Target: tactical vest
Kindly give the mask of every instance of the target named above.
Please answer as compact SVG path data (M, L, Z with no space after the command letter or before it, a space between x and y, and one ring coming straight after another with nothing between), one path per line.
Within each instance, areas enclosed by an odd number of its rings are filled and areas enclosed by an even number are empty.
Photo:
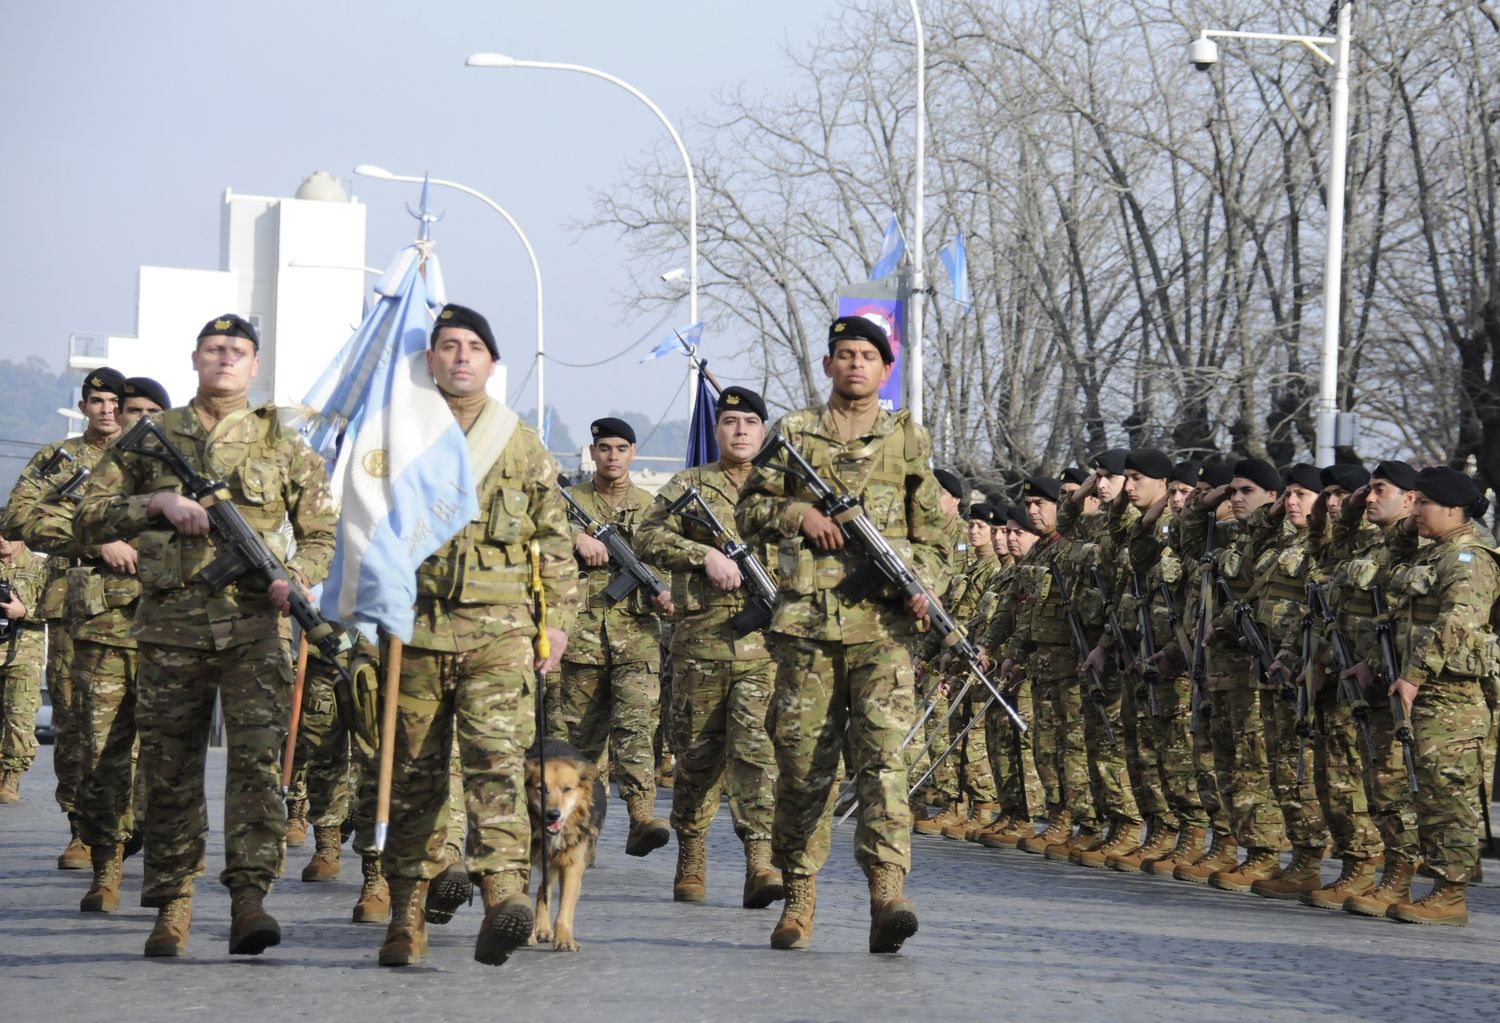
M1440 617L1444 593L1438 586L1438 572L1436 563L1429 561L1397 568L1392 573L1392 586L1407 594L1406 634L1402 653L1409 657L1414 640L1421 631L1434 625ZM1500 670L1500 651L1493 628L1495 609L1492 610L1488 628L1481 626L1466 633L1456 647L1445 651L1444 674L1463 678L1485 678ZM1454 557L1468 552L1473 558L1492 557L1492 549L1478 536L1463 537Z
M1312 559L1300 537L1287 546L1266 551L1256 561L1254 572L1259 597L1255 615L1256 620L1270 629L1269 640L1273 645L1299 629L1307 600L1305 579Z
M529 513L529 495L515 484L524 483L518 431L480 485L479 514L441 548L425 560L417 569L417 595L467 605L524 604L528 598L528 548L536 527Z

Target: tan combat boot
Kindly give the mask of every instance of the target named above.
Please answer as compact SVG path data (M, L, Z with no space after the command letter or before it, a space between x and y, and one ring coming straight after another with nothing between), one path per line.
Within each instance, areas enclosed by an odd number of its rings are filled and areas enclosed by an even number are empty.
M233 890L231 894L231 924L229 938L229 951L231 955L258 955L267 948L279 945L281 935L278 923L263 907L264 892L252 887L241 887Z
M1234 868L1237 861L1238 846L1235 837L1224 832L1214 831L1208 849L1197 856L1179 863L1172 872L1172 877L1177 880L1198 884L1208 884L1210 879L1215 873Z
M1045 859L1057 862L1069 862L1075 853L1095 849L1107 841L1107 835L1091 826L1080 826L1078 831L1061 842L1048 846L1043 854Z
M1065 841L1071 834L1071 816L1069 811L1061 810L1052 819L1041 833L1025 838L1018 842L1017 847L1024 852L1034 854L1044 854L1048 846Z
M1209 879L1210 886L1223 890L1248 894L1255 882L1270 879L1280 874L1280 852L1274 848L1247 848L1245 859L1236 867L1215 872Z
M870 897L871 925L868 951L877 954L894 953L900 950L905 940L914 935L919 927L915 908L902 892L905 871L898 864L878 863L867 868Z
M971 805L970 812L966 820L942 829L943 837L955 840L966 840L975 841L975 833L996 821L1000 815L1000 804L991 802L982 802Z
M625 850L628 855L643 857L668 843L671 834L668 822L664 818L654 816L654 794L649 792L636 792L628 797L627 802L630 824Z
M352 912L353 922L382 924L388 921L391 915L391 899L389 886L384 876L379 855L363 855L361 862L363 881L361 892Z
M1386 912L1386 918L1401 922L1428 925L1467 926L1468 918L1466 903L1466 884L1438 880L1429 894L1416 901L1404 901L1393 904Z
M118 908L122 876L123 846L116 844L111 846L95 846L90 849L93 871L93 880L90 888L80 902L80 912L93 912L112 913Z
M1008 848L1016 848L1022 841L1035 836L1035 830L1029 818L1022 817L1012 819L1003 825L994 827L979 836L978 841L986 847L999 849Z
M1014 818L1002 813L989 823L981 827L971 830L966 839L983 845L986 837L996 836L1014 829L1016 822Z
M287 805L286 843L289 848L300 848L305 845L309 824L307 813L308 804L306 799L292 800Z
M485 912L475 943L474 960L486 965L497 966L506 962L513 951L527 943L534 929L535 917L531 901L526 892L528 877L520 872L512 871L484 875L480 880Z
M1368 858L1358 859L1346 857L1343 861L1341 875L1332 884L1301 895L1300 900L1304 905L1327 910L1340 910L1349 898L1368 894L1374 890L1376 883L1376 871L1373 859Z
M811 940L816 899L815 878L810 875L794 875L783 870L782 876L785 899L782 913L771 935L770 942L772 948L785 950L808 948Z
M14 804L20 802L20 784L22 772L12 770L6 770L0 773L0 804Z
M338 880L341 866L340 858L342 839L340 828L336 826L328 827L314 827L315 853L301 872L301 880L305 882L329 882Z
M1123 872L1142 872L1146 862L1169 856L1176 845L1179 832L1165 825L1160 818L1154 818L1150 823L1148 837L1136 849L1128 852L1111 854L1107 862L1109 868Z
M1173 847L1168 853L1141 858L1141 871L1162 876L1171 876L1176 867L1192 858L1200 858L1204 855L1203 844L1207 829L1194 825L1188 825L1179 830Z
M1263 897L1281 900L1297 900L1302 895L1319 889L1322 885L1320 869L1324 854L1323 847L1297 847L1294 852L1293 858L1287 866L1273 877L1255 881L1250 888L1253 893Z
M443 855L445 869L427 885L425 900L425 921L430 924L439 925L447 924L461 906L473 902L473 884L466 866L462 852L457 846L450 843L444 846Z
M70 813L69 817L70 829L70 841L58 858L57 863L57 870L75 870L90 869L92 865L92 860L89 848L80 838L76 821Z
M928 817L914 825L914 830L918 833L925 835L934 836L942 834L944 829L964 821L967 815L961 801L947 801L938 814Z
M706 837L702 835L687 837L678 832L678 853L673 888L673 900L679 902L703 902L706 898Z
M1092 849L1081 849L1070 855L1070 862L1094 869L1103 869L1107 867L1111 856L1129 854L1138 851L1141 834L1141 823L1117 818L1106 841Z
M657 765L655 777L657 785L664 788L672 788L675 780L675 759L672 754L668 753L663 755L662 761Z
M378 954L378 963L382 966L404 966L416 964L425 958L428 942L424 912L428 883L425 879L391 878L389 884L391 903L391 917L387 932Z
M158 908L157 918L144 947L144 957L182 957L185 953L191 918L191 896L182 896L164 901Z
M1401 853L1387 853L1381 882L1369 893L1361 895L1351 895L1345 902L1342 908L1352 914L1384 918L1388 909L1397 904L1410 901L1411 886L1416 866L1415 860Z
M782 874L771 863L771 842L763 839L750 839L745 842L746 862L746 877L742 899L743 908L759 909L769 907L771 903L784 899L784 888Z

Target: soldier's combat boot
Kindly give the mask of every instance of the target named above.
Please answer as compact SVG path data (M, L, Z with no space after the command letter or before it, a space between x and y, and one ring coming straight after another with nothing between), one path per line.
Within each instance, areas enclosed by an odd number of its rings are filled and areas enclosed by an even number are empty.
M460 849L452 843L445 845L443 853L445 868L427 887L424 912L426 923L437 925L447 924L461 906L473 902L473 884Z
M382 966L404 966L416 964L425 958L428 942L424 912L428 883L425 879L391 878L389 882L391 905L391 917L387 932L378 954L378 963Z
M989 823L970 832L966 839L983 845L985 838L995 836L1013 829L1016 823L1014 818L1002 813Z
M972 803L967 819L961 822L943 829L942 834L947 839L977 841L975 834L997 820L1000 815L1000 804L991 802Z
M364 879L360 895L354 907L352 917L354 923L387 923L391 915L391 898L388 884L384 876L379 855L364 855L361 862L362 873Z
M905 871L897 864L877 863L867 868L870 897L871 925L868 951L877 954L898 952L905 941L918 931L918 921L915 907L904 895L902 890Z
M144 947L144 957L182 957L185 953L191 918L191 896L182 896L164 901L159 905L156 920Z
M656 782L659 787L672 788L675 780L675 759L672 754L666 753L656 768Z
M504 872L485 875L480 879L485 912L475 944L474 960L486 965L497 966L506 962L514 950L526 944L533 931L535 919L531 901L525 893L527 878L519 872Z
M80 902L80 912L93 912L112 913L118 908L122 876L123 846L117 845L91 847L93 878L91 886Z
M628 855L643 857L668 843L671 834L669 824L665 819L654 816L654 798L651 792L637 792L628 797L627 802L630 824L625 850Z
M810 946L816 898L815 878L810 875L796 875L783 871L782 877L785 900L782 913L771 935L770 942L773 949L804 949Z
M1034 854L1044 854L1048 846L1066 841L1071 834L1071 816L1069 811L1063 810L1056 813L1044 830L1040 833L1020 841L1017 846L1023 852Z
M1070 855L1070 862L1094 869L1106 869L1110 857L1119 854L1128 854L1139 850L1140 830L1141 826L1139 822L1116 818L1106 841L1091 849L1079 849Z
M1112 853L1108 858L1107 865L1112 869L1123 872L1143 872L1145 864L1170 855L1178 840L1178 831L1165 825L1160 818L1153 818L1149 827L1149 834L1146 840L1132 851Z
M745 842L746 862L746 877L742 899L742 907L754 909L767 908L774 902L784 898L783 874L771 864L771 843L764 839L750 839Z
M89 847L79 838L78 825L73 815L69 813L70 835L70 841L58 858L56 867L60 870L74 870L91 869L92 861Z
M1189 824L1178 831L1174 847L1166 854L1143 858L1141 868L1143 872L1161 876L1171 876L1179 864L1204 856L1203 844L1207 829Z
M0 804L14 804L20 801L20 791L21 771L7 770L0 773Z
M978 841L987 848L1016 848L1022 840L1032 838L1035 834L1035 830L1029 818L1023 816L995 826L978 836Z
M1238 843L1233 836L1223 832L1214 831L1209 848L1197 857L1179 863L1172 873L1173 879L1198 884L1208 884L1210 879L1215 873L1234 868L1237 861Z
M258 955L267 948L278 945L281 939L279 924L263 907L264 892L252 887L241 887L233 890L231 894L231 924L229 938L229 951L231 955Z
M1097 848L1107 840L1106 833L1100 831L1091 826L1080 826L1079 830L1062 842L1048 846L1044 852L1044 858L1056 862L1069 862L1075 853Z
M301 873L301 880L305 882L330 882L338 879L341 865L340 850L342 836L338 826L325 827L319 826L314 828L315 852Z
M1465 884L1438 880L1429 894L1416 901L1404 901L1393 904L1386 912L1386 918L1401 922L1428 925L1468 926Z
M1374 860L1368 858L1358 859L1346 857L1343 861L1342 870L1338 879L1329 885L1301 895L1300 900L1304 905L1327 910L1340 910L1349 898L1367 894L1374 890L1376 884Z
M1210 886L1223 890L1248 894L1255 882L1276 877L1280 871L1280 854L1276 848L1247 848L1244 861L1232 869L1224 869L1213 874L1209 879Z
M286 841L289 848L300 848L305 844L309 825L307 814L308 803L306 799L288 801L287 808L288 813L286 831Z
M1375 917L1384 917L1388 909L1395 904L1410 901L1411 886L1416 865L1413 859L1400 853L1391 853L1387 855L1380 883L1367 894L1350 896L1343 905L1344 911L1354 914Z
M955 800L945 802L940 812L933 816L927 817L913 827L917 833L927 835L940 835L945 828L959 823L966 819L966 814L960 802Z
M688 837L678 832L678 853L673 888L673 900L679 902L703 902L706 898L706 837L702 835Z
M1281 900L1297 900L1302 895L1322 887L1320 869L1324 854L1323 847L1297 847L1290 863L1275 876L1255 881L1250 888L1253 893L1263 897Z

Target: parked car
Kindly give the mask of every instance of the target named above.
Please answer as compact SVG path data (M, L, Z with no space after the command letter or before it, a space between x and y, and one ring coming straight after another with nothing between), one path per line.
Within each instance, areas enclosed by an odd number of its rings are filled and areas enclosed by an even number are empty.
M47 744L53 743L55 735L53 725L50 691L44 687L41 692L42 701L37 713L35 724L35 736L40 743Z

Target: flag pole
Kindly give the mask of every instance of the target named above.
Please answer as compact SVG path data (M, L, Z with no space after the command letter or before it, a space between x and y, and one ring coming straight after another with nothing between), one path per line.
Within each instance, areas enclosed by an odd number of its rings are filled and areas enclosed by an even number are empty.
M679 332L674 329L674 334L682 345L685 353L693 368L705 378L717 394L722 393L723 389L712 373L707 370L705 363L696 353L696 347L688 342Z
M399 637L387 637L387 652L385 660L386 675L382 692L381 723L375 828L375 845L378 852L383 852L389 827L394 760L394 750L403 644Z
M294 768L295 752L305 688L305 683L309 653L309 646L306 633L300 632L290 719L283 755L281 783L283 797L289 792Z

